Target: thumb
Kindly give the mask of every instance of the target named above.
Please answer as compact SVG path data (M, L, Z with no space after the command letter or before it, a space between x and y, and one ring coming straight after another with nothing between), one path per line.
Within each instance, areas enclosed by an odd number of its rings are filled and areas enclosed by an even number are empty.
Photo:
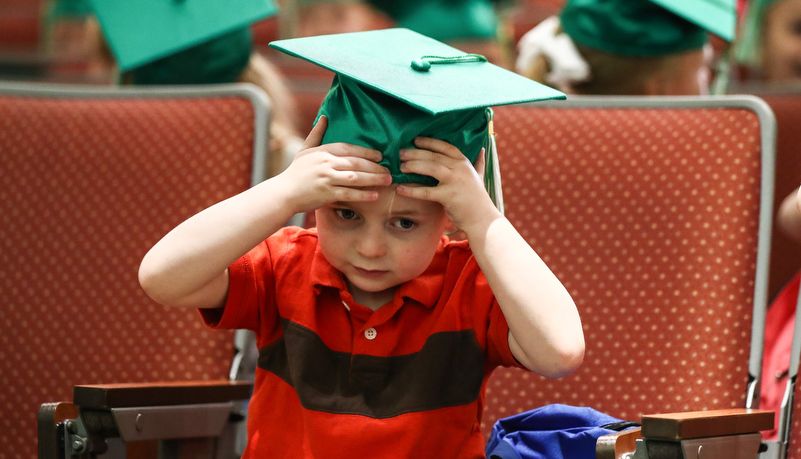
M301 148L301 151L321 145L323 137L327 128L327 117L323 115L319 118L317 122L305 140Z

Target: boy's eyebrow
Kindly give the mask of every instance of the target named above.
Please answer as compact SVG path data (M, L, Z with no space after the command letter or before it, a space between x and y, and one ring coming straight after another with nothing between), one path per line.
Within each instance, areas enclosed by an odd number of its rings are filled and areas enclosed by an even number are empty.
M418 217L426 215L430 213L423 210L414 208L404 209L400 209L394 208L391 212L391 216L404 217Z

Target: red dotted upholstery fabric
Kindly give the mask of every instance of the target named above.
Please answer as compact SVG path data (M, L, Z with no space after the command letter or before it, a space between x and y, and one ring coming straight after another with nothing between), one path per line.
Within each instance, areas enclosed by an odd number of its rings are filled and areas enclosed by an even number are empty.
M483 428L487 435L497 419L552 403L588 406L623 419L639 420L642 414L737 407L745 406L754 286L760 188L760 139L758 118L752 111L733 109L554 109L523 106L496 109L496 128L507 217L549 265L571 293L580 311L586 339L586 361L574 374L559 380L549 380L514 369L498 369L489 382Z
M253 108L249 101L235 97L173 100L52 100L0 96L0 293L0 342L4 358L0 360L0 406L7 415L0 418L0 458L30 458L36 456L37 411L41 403L72 400L72 385L81 384L213 379L227 378L233 354L233 334L209 331L195 311L164 308L148 299L137 282L138 265L146 251L173 227L202 208L249 188L254 136Z

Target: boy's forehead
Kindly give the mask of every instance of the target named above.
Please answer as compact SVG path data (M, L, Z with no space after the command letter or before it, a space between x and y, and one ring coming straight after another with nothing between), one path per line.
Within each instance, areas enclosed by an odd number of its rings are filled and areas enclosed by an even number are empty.
M376 201L364 202L339 202L332 204L334 207L341 206L349 208L362 213L375 213L384 216L410 216L439 215L443 209L442 205L434 201L430 201L403 196L397 193L397 185L388 185L390 186L372 187L367 188L367 190L376 191L380 194ZM425 186L415 183L410 183L403 186Z

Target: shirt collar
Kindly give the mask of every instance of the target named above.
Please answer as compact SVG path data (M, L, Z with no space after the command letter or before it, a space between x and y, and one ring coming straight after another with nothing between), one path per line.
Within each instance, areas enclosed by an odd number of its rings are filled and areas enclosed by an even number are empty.
M448 241L447 237L443 236L430 265L421 275L400 285L399 294L401 298L412 300L428 308L433 308L437 303L442 293L448 259L446 245ZM324 256L318 243L315 249L310 268L310 279L318 294L322 287L330 287L342 291L347 291L347 286L343 274L331 265Z

